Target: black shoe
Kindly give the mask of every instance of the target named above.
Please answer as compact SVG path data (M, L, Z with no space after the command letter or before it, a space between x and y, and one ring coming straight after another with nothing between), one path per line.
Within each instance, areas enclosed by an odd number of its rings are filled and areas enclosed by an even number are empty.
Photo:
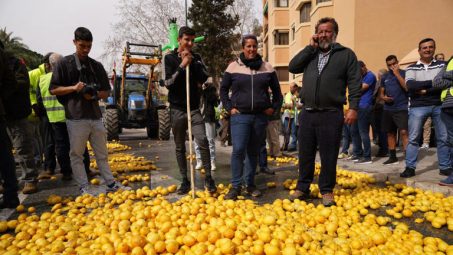
M275 171L270 169L267 167L262 167L261 169L260 167L260 172L263 173L271 175L275 175Z
M20 203L18 196L17 195L14 197L5 197L4 195L3 201L4 199L3 203L0 204L0 209L8 208L13 209L15 209Z
M215 181L211 178L213 177L206 177L204 185L207 190L211 193L215 193L217 190L217 186L216 188Z
M294 193L290 195L289 199L292 201L295 201L293 200L298 199L302 201L306 201L307 202L311 200L309 193L306 193L296 189Z
M440 175L449 176L452 174L453 170L453 168L446 168L448 169L440 170L439 173Z
M293 147L295 148L290 147L292 148L287 148L289 149L286 151L291 152L297 151L297 148Z
M352 157L347 158L347 160L352 160L350 161L356 162L360 160L362 158L355 155L350 156Z
M327 194L322 194L322 204L326 207L330 207L336 205L336 203L334 199L334 194L332 193L325 193Z
M239 196L241 192L240 188L233 188L235 187L231 188L227 194L226 194L224 198L228 200L236 200L238 196Z
M247 186L246 188L245 186L244 193L253 197L258 197L262 195L262 192L259 190L254 186Z
M386 157L390 154L388 153L389 152L385 153L381 151L380 151L374 156L377 157Z
M363 158L357 161L355 161L355 164L371 164L372 162L372 160L370 159Z
M189 193L190 189L191 189L190 184L191 183L187 180L183 180L183 181L177 191L177 194L180 195L184 195L188 193Z
M63 174L62 179L64 181L68 181L72 180L72 175L70 174Z
M407 178L415 176L415 169L408 167L406 167L404 171L404 173L403 171L400 175L400 177L405 178Z
M383 162L383 165L392 165L397 164L399 163L397 158L395 157L390 157L387 161Z

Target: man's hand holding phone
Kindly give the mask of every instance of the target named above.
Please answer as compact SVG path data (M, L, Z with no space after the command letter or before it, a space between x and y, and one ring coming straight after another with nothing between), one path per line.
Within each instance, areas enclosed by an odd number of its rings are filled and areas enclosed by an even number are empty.
M310 45L315 48L318 48L319 44L319 38L318 34L314 34L311 38L310 41Z

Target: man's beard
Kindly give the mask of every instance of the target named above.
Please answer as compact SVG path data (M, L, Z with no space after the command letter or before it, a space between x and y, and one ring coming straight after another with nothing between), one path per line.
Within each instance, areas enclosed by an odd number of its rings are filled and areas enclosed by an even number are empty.
M320 40L319 44L319 48L322 50L326 50L330 49L332 45L336 42L336 38L334 37L331 39L327 39L327 38L324 40Z

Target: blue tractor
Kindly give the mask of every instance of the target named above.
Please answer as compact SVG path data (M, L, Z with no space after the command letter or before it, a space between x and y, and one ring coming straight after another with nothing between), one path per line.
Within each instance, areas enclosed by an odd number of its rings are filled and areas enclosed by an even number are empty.
M123 57L122 70L122 74L116 74L115 69L111 78L113 87L111 96L107 99L103 116L104 126L106 127L108 140L118 140L123 128L146 128L147 136L154 139L167 140L170 138L170 120L168 108L164 102L160 100L159 96L157 75L155 75L155 68L160 62L162 58L162 52L160 46L144 44L136 44L127 42ZM137 64L150 66L148 75L140 73L129 73L125 71L133 64ZM131 51L131 46L136 47L145 48L146 52L135 52Z

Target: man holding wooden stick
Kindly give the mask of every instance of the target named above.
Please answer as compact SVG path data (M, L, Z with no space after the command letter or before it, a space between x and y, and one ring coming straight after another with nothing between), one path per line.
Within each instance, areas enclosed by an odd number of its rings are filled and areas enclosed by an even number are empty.
M166 55L164 59L165 67L165 85L169 91L168 98L170 105L170 110L172 126L172 130L176 147L176 156L182 179L182 183L177 192L179 194L187 194L190 190L191 186L187 174L187 170L186 149L185 145L186 135L189 125L188 121L187 106L190 108L191 132L200 148L202 162L206 172L205 183L205 187L211 192L215 192L216 188L215 183L211 175L211 168L209 146L206 134L204 122L199 108L200 98L200 89L203 83L207 80L208 76L206 68L200 56L191 51L194 44L195 34L194 30L185 26L180 28L178 36L178 48ZM187 91L186 84L186 71L189 71L189 91ZM186 97L189 92L190 105Z

